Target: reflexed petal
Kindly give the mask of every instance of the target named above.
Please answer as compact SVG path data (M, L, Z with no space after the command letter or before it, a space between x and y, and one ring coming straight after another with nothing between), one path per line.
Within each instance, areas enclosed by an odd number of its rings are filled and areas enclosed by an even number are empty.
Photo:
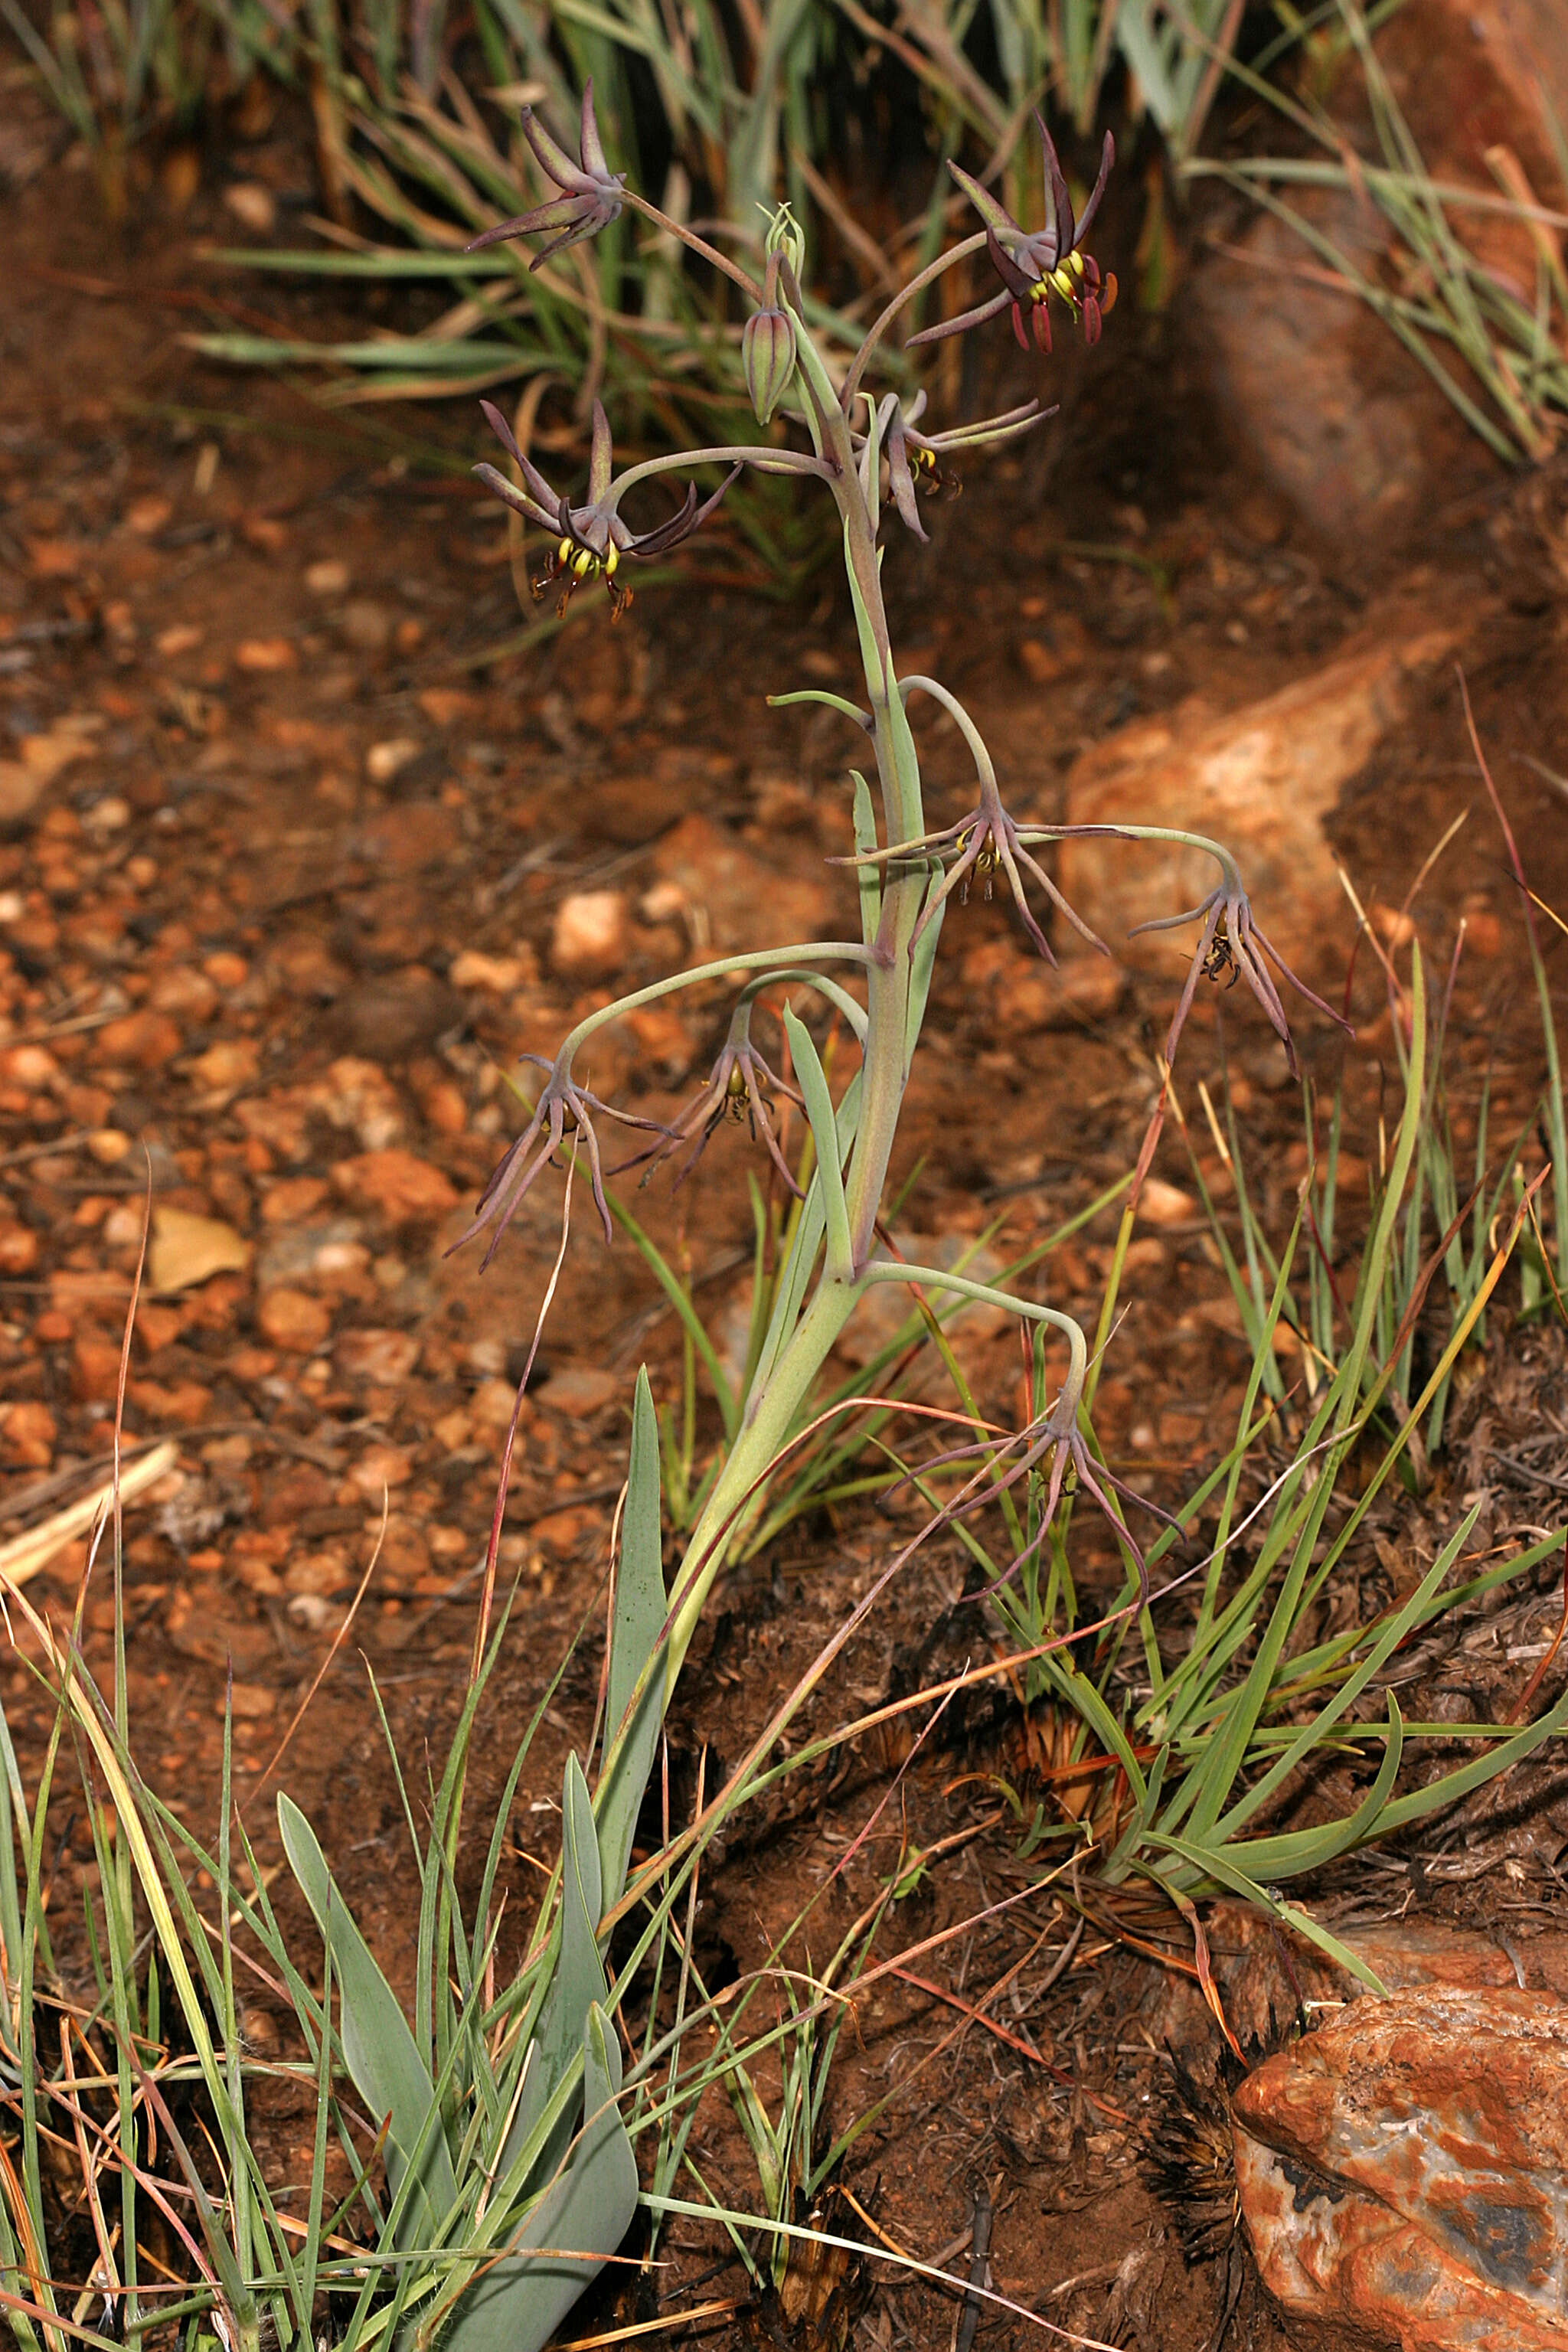
M1047 224L1045 233L1052 265L1075 247L1077 237L1070 197L1055 145L1037 110L1035 117L1044 145Z
M556 529L556 520L548 508L517 488L493 467L482 462L472 468L473 472L492 492L521 515L548 530Z
M900 424L895 422L889 435L887 443L889 474L889 487L898 513L908 529L922 541L928 541L920 515L908 458L906 437Z
M582 170L552 139L529 106L521 110L521 128L544 173L561 189L581 192L584 189L585 180Z
M1111 132L1108 130L1105 134L1098 175L1081 219L1078 224L1074 245L1080 243L1091 225L1098 208L1115 159L1115 146ZM1102 307L1109 309L1109 302Z
M1022 234L1020 226L993 195L957 164L950 160L948 165L950 173L964 190L992 233L1003 231L1017 236Z
M607 181L611 176L596 124L593 98L593 83L591 76L584 83L582 104L580 148L582 168L586 174Z
M553 228L576 220L580 215L583 198L574 195L555 198L508 221L485 231L463 248L467 252L474 252L514 237Z
M589 503L597 506L604 500L609 490L613 471L612 440L607 418L601 402L595 398L592 412L592 436L588 490Z

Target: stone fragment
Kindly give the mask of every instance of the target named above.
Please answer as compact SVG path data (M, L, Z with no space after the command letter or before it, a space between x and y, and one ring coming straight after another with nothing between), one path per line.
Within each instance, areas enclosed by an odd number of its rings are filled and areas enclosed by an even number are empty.
M279 673L297 667L298 654L292 641L282 636L261 639L247 639L237 645L234 656L236 667L244 672L261 675Z
M304 574L304 583L309 594L325 600L342 596L351 585L351 574L348 565L340 559L327 558L313 562L308 566Z
M572 893L562 900L556 909L550 952L551 966L561 977L580 981L607 980L619 971L626 960L630 940L627 905L624 893L609 889Z
M1172 1226L1188 1223L1199 1218L1199 1202L1193 1194L1157 1177L1150 1176L1145 1181L1139 1196L1139 1213L1143 1222L1155 1226Z
M258 1304L257 1319L259 1329L273 1346L290 1353L309 1354L324 1342L331 1329L331 1309L324 1301L292 1287L280 1286L264 1293Z
M415 1334L391 1329L363 1328L341 1335L334 1352L337 1365L347 1379L382 1387L396 1387L410 1377L419 1358L420 1341Z
M805 942L822 937L831 894L824 884L769 867L733 835L702 814L685 815L658 843L652 860L658 878L678 885L684 901L716 951Z
M347 1483L366 1501L378 1505L384 1490L397 1488L409 1483L413 1475L412 1458L407 1449L382 1444L369 1445L347 1472Z
M371 746L365 755L364 764L366 776L371 782L379 785L386 784L404 768L418 756L422 747L418 740L404 738L384 740Z
M48 1468L52 1463L57 1427L55 1416L47 1405L39 1400L23 1400L0 1407L0 1457L11 1467Z
M394 1148L363 1153L334 1165L331 1171L333 1186L355 1205L398 1222L437 1217L455 1206L458 1197L453 1184L440 1170L405 1150Z
M554 1371L540 1393L542 1401L550 1410L574 1418L587 1418L596 1413L625 1393L629 1399L629 1388L614 1373L594 1366L572 1365ZM509 1386L506 1417L509 1421L516 1390Z
M1318 971L1336 950L1348 953L1354 926L1323 827L1344 788L1405 714L1413 673L1447 654L1458 641L1456 630L1434 628L1366 644L1261 701L1221 716L1195 696L1173 712L1122 728L1081 756L1068 778L1065 815L1071 825L1129 823L1177 827L1213 837L1235 856L1258 922L1289 962ZM1197 929L1127 938L1136 925L1194 906L1219 878L1213 858L1184 847L1121 841L1105 835L1063 841L1059 852L1059 883L1073 908L1121 957L1179 977Z
M354 650L373 656L384 652L391 642L395 616L387 607L370 598L353 598L344 605L337 622L338 628L346 644Z
M39 1238L36 1231L19 1223L7 1220L0 1224L0 1276L14 1277L26 1275L37 1265L40 1253Z
M223 202L243 226L258 236L270 236L277 224L277 200L273 191L259 181L235 181L224 190Z
M400 970L370 975L342 992L332 1010L330 1024L349 1053L374 1060L392 1060L433 1044L446 1030L462 1024L465 1008L455 989L419 964Z
M221 1273L244 1272L250 1261L250 1246L232 1226L219 1220L163 1204L154 1204L148 1268L150 1286L155 1293L164 1294L189 1289Z
M1560 2352L1568 2340L1568 2005L1554 1996L1507 1988L1470 1990L1430 1986L1358 2001L1335 2021L1257 2067L1233 2095L1234 2137L1240 2209L1260 2273L1292 2331L1318 2352L1362 2352L1373 2344L1409 2352Z

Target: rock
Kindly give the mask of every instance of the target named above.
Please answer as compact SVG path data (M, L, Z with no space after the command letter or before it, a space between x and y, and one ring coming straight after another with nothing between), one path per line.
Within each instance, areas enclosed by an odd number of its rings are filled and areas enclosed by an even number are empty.
M226 1701L235 1719L240 1722L260 1722L271 1717L277 1707L277 1694L263 1685L236 1681L227 1686ZM215 1703L216 1712L221 1716L225 1710L225 1698L220 1696Z
M344 1253L357 1254L360 1260L368 1264L369 1254L358 1241L362 1228L358 1220L342 1217L305 1223L283 1223L268 1233L260 1250L257 1265L258 1287L266 1291L280 1286L293 1288L304 1280L316 1281L344 1262Z
M264 1293L258 1304L257 1325L270 1345L290 1353L310 1354L325 1341L331 1330L331 1307L322 1300L289 1286L278 1286Z
M1197 1199L1193 1194L1157 1177L1147 1177L1139 1195L1139 1213L1143 1222L1157 1227L1183 1225L1199 1220L1201 1213Z
M1427 1987L1357 2002L1337 2020L1258 2066L1235 2092L1232 2106L1239 2206L1260 2273L1295 2338L1316 2352L1365 2352L1370 2346L1397 2346L1400 2352L1563 2352L1568 2327L1568 2006L1553 1996L1511 1989L1468 1990Z
M93 1037L91 1049L93 1061L108 1065L133 1066L151 1071L160 1070L181 1051L183 1040L177 1025L165 1014L144 1010L110 1021Z
M270 235L277 224L277 199L270 189L258 181L235 181L224 190L223 202L243 226L262 236Z
M430 1045L447 1030L461 1025L466 1015L462 1000L456 991L421 965L411 965L398 971L371 975L342 992L332 1010L330 1024L350 1054L381 1061L400 1058Z
M418 756L423 747L416 739L387 739L371 746L365 754L364 766L367 778L373 784L384 785Z
M702 814L691 814L683 818L658 844L652 861L658 877L679 887L685 904L707 932L713 951L806 942L823 936L831 895L824 884L781 873L757 858L734 836Z
M555 914L550 953L551 966L559 976L576 981L601 981L612 978L625 964L629 950L630 937L626 898L619 891L610 889L572 893L560 902Z
M196 1025L211 1018L218 1000L218 992L210 977L199 969L182 961L162 970L153 976L147 1001L153 1010Z
M297 667L298 656L296 647L289 639L282 637L242 640L236 647L234 656L236 667L247 673L261 675L274 674Z
M388 608L368 598L353 598L344 605L337 622L338 628L346 644L354 650L371 656L383 654L391 643L395 617Z
M285 1589L292 1594L331 1595L355 1581L346 1552L339 1546L330 1546L303 1553L291 1559L281 1579Z
M380 1387L397 1387L410 1377L419 1358L420 1341L416 1335L396 1330L362 1328L341 1335L334 1352L336 1363L345 1378Z
M262 1196L261 1212L263 1222L269 1225L294 1223L311 1215L328 1197L329 1187L325 1181L314 1177L303 1176L275 1180Z
M0 1276L14 1277L27 1275L37 1265L40 1253L40 1244L37 1231L19 1223L7 1220L0 1223Z
M553 1372L540 1395L547 1409L575 1418L589 1418L623 1395L629 1397L629 1386L612 1372L593 1366L566 1366ZM506 1418L509 1422L516 1389L509 1388Z
M260 1066L261 1049L258 1040L244 1037L220 1040L192 1059L187 1073L203 1098L201 1108L218 1108L238 1089L254 1082Z
M25 1399L0 1407L0 1456L8 1467L48 1468L52 1464L57 1428L55 1415L42 1401Z
M347 1483L367 1502L379 1506L384 1490L395 1489L410 1483L413 1474L412 1457L407 1449L386 1444L373 1444L367 1448L348 1471Z
M1115 960L1094 953L1065 953L1054 968L1038 957L1020 931L1018 938L1005 943L1009 950L1005 960L975 960L976 976L992 986L994 1017L1000 1028L1014 1033L1079 1028L1109 1018L1119 1007L1128 986L1128 973ZM971 968L971 957L963 959L966 979Z
M497 956L474 950L464 950L455 958L448 971L448 980L455 989L474 990L500 996L510 995L534 976L530 961L521 956Z
M1333 282L1320 255L1283 220L1246 213L1192 278L1191 299L1218 403L1251 462L1314 532L1352 554L1384 551L1495 473L1490 454L1421 366L1354 295ZM1510 157L1538 202L1557 203L1561 187L1545 121L1547 105L1568 113L1568 44L1554 0L1426 0L1420 10L1396 11L1378 30L1377 53L1433 180L1473 186L1496 203L1494 163ZM1350 190L1290 187L1278 192L1368 278L1385 285L1406 278L1416 264L1370 200ZM1527 227L1494 213L1451 205L1450 230L1530 308L1538 268ZM1363 75L1349 47L1329 109L1357 152L1382 160L1367 122ZM1487 396L1458 368L1460 383L1498 421Z
M355 1205L398 1222L432 1218L443 1214L457 1204L458 1194L443 1171L405 1150L389 1149L366 1152L334 1165L330 1172L335 1188Z
M314 597L326 600L343 596L352 583L348 565L340 559L328 558L310 563L304 573L304 583L309 593Z
M405 1110L396 1089L378 1064L359 1056L342 1055L334 1060L310 1090L311 1102L337 1129L352 1131L364 1151L379 1151L400 1139L405 1130Z
M150 1286L155 1293L165 1294L189 1289L221 1273L244 1272L250 1262L250 1246L232 1226L216 1219L162 1204L154 1204L148 1268Z
M1287 961L1310 970L1349 949L1354 926L1323 828L1343 789L1405 713L1412 674L1453 650L1458 632L1437 626L1415 635L1374 640L1255 704L1221 716L1195 696L1164 717L1131 723L1080 756L1068 781L1065 818L1071 824L1142 824L1175 826L1214 837L1235 856L1259 925ZM1196 928L1127 940L1134 925L1194 906L1220 878L1212 857L1175 845L1128 843L1103 837L1063 841L1059 853L1059 884L1075 910L1128 960L1178 978L1196 938Z

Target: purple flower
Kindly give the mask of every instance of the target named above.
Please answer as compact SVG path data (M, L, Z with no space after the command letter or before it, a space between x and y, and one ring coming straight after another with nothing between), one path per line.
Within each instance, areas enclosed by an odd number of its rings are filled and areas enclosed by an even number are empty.
M594 576L603 576L616 620L632 602L632 593L616 578L622 557L644 561L666 552L688 538L716 507L741 468L737 464L714 493L700 505L695 486L689 486L684 504L674 516L647 532L635 535L617 515L619 490L614 481L610 428L601 404L595 401L587 503L574 508L550 487L519 446L502 414L492 403L482 401L483 414L521 473L525 488L520 490L488 463L472 469L513 510L558 536L543 572L531 585L536 602L557 582L562 583L557 613L563 615L576 587Z
M580 1138L588 1164L593 1196L601 1216L606 1243L613 1239L613 1224L604 1189L600 1147L591 1114L596 1112L629 1126L663 1133L660 1123L616 1109L574 1082L560 1066L531 1054L521 1057L550 1072L526 1129L506 1150L487 1182L471 1224L452 1248L463 1247L488 1225L493 1228L483 1263L488 1267L510 1223L543 1167L552 1160L569 1132Z
M609 172L594 114L592 79L584 84L582 109L579 161L575 163L546 132L529 106L521 109L521 126L545 176L562 192L559 195L483 233L465 249L473 252L515 236L554 232L529 266L534 271L552 255L598 232L616 219L622 209L625 175Z
M1011 308L1015 335L1026 351L1030 341L1024 313L1031 313L1035 341L1043 352L1052 349L1047 301L1054 294L1081 318L1087 344L1099 341L1103 319L1114 306L1118 281L1080 247L1098 209L1114 158L1114 139L1106 132L1098 176L1081 219L1076 220L1057 151L1038 110L1034 116L1044 147L1045 226L1027 234L994 196L952 161L948 169L969 195L985 225L987 251L1005 289L989 301L956 318L934 325L908 339L911 347L958 334Z
M1268 964L1271 962L1301 997L1352 1035L1352 1025L1304 983L1289 967L1254 921L1248 898L1232 867L1224 879L1199 905L1179 915L1140 924L1130 936L1177 928L1196 919L1201 925L1184 988L1165 1040L1163 1060L1170 1067L1201 977L1233 985L1243 979L1282 1042L1292 1077L1299 1072L1286 1013Z
M655 1145L621 1165L627 1167L649 1161L641 1181L646 1184L659 1163L671 1156L682 1143L690 1143L673 1180L676 1187L684 1181L719 1126L728 1119L748 1121L753 1140L760 1137L790 1193L801 1198L800 1189L781 1152L771 1115L773 1093L779 1092L805 1111L803 1097L769 1066L750 1040L749 1026L752 1005L750 998L737 1006L726 1041L702 1088Z
M928 538L920 517L916 492L930 497L947 489L955 496L963 486L955 473L943 474L941 460L949 452L1013 438L1057 413L1055 408L1042 410L1036 400L988 418L927 436L917 428L928 398L922 388L907 405L895 394L886 395L878 413L879 442L889 467L889 490L902 521L922 541ZM867 436L857 433L852 441L863 468L869 444Z

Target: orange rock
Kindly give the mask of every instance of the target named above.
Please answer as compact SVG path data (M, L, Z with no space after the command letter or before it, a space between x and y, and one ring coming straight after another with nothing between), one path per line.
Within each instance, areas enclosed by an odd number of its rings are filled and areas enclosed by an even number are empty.
M297 653L292 642L286 638L244 640L236 647L234 658L237 668L249 673L268 674L293 668L297 664Z
M72 1345L70 1384L73 1400L86 1403L112 1403L118 1392L121 1351L119 1344L94 1331L83 1332Z
M458 1195L447 1177L437 1168L405 1150L395 1148L364 1152L334 1165L331 1171L333 1186L354 1204L396 1222L437 1217L457 1205Z
M0 1423L0 1454L14 1466L47 1468L52 1463L57 1427L54 1414L45 1403L37 1400L21 1400L3 1409L4 1417Z
M1560 2352L1565 2341L1563 2285L1568 2257L1563 2216L1568 2200L1568 2005L1553 1996L1509 1987L1470 1990L1428 1986L1356 2002L1335 2021L1266 2062L1241 2083L1233 2099L1237 2187L1247 2233L1265 2284L1292 2322L1320 2331L1311 2340L1333 2346L1393 2345L1404 2352L1441 2352L1484 2344L1492 2352Z
M180 1030L168 1016L147 1009L111 1021L95 1034L92 1051L95 1061L111 1065L125 1064L150 1070L158 1069L179 1054L183 1042Z
M380 1501L384 1489L395 1489L408 1483L413 1475L412 1457L407 1449L385 1444L372 1444L358 1459L347 1473L347 1482L363 1497L374 1504Z
M0 1275L10 1277L24 1276L32 1270L38 1262L40 1245L37 1233L19 1223L7 1223L0 1225Z
M396 1387L408 1379L419 1359L420 1342L416 1335L393 1329L361 1328L341 1334L334 1352L336 1364L345 1378L384 1387Z
M308 1176L280 1179L271 1185L262 1196L261 1214L264 1222L269 1224L292 1223L308 1218L328 1196L329 1187L323 1180Z
M266 1339L277 1348L297 1354L309 1353L324 1342L331 1329L331 1310L324 1302L299 1290L281 1286L262 1295L257 1308L258 1325Z

